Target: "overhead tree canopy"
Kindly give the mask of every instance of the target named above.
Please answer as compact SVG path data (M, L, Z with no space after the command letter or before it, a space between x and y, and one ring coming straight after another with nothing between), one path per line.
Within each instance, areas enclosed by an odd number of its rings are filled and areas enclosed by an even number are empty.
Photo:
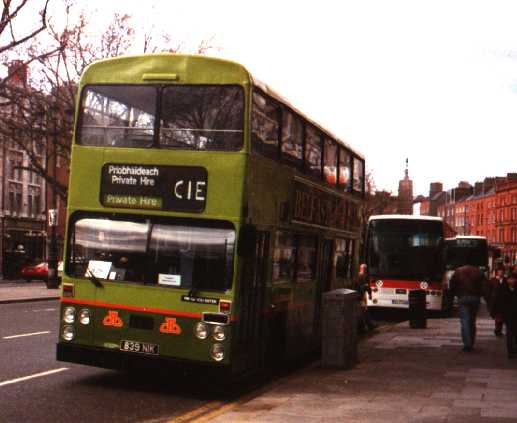
M153 27L141 34L137 33L132 24L132 17L127 14L114 13L110 23L103 29L93 28L86 15L78 10L78 4L71 0L62 0L65 16L59 26L48 13L49 2L59 0L43 0L39 12L40 20L24 35L17 32L15 28L22 8L26 8L29 0L20 0L15 7L10 0L4 0L4 11L0 28L0 40L11 40L0 46L0 55L5 63L9 64L9 74L0 84L0 139L9 140L27 153L30 163L26 170L37 173L56 188L56 193L65 201L68 187L55 178L52 171L47 171L49 162L59 157L61 163L69 164L73 124L73 112L75 107L78 81L85 67L97 60L135 52L135 46L141 45L141 52L178 52L184 50L182 42L175 42L169 33L156 33ZM201 42L193 52L203 54L214 48L211 39ZM44 144L45 154L43 160L36 147L37 143Z

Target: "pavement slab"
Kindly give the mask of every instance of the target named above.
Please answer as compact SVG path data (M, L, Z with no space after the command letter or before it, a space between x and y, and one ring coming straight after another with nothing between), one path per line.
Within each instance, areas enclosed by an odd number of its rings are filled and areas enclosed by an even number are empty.
M60 289L48 289L43 281L37 281L27 282L23 280L0 280L0 303L12 303L16 302L39 301L58 299L60 296Z
M407 322L380 329L375 335L362 338L359 343L359 364L350 370L336 369L327 369L314 365L279 383L256 398L216 417L212 422L369 422L448 422L467 423L517 421L517 360L509 360L506 356L504 339L493 336L493 321L485 314L478 319L478 335L474 352L463 353L458 318L428 319L426 329L411 329Z
M325 368L313 364L264 390L256 397L244 403L239 403L218 415L214 412L210 422L280 422L285 423L384 422L439 423L517 422L517 360L507 359L504 337L494 337L493 322L485 313L478 320L478 332L475 350L471 353L464 353L461 349L460 327L458 318L428 319L426 329L412 329L407 322L380 328L371 335L361 338L359 344L359 362L353 369ZM44 282L0 281L0 303L57 299L60 293L60 289L47 289Z

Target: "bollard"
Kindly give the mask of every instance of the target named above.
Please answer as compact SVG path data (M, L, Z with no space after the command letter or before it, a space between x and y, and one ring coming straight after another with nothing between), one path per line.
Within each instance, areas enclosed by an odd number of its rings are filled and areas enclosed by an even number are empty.
M408 312L409 316L409 323L411 328L427 328L426 315L426 291L418 289L419 290L410 290L408 297L409 308Z
M323 367L338 367L346 369L354 366L358 362L357 341L357 321L359 314L359 297L356 291L345 289L337 289L323 294L322 303L322 318L321 322L322 332L322 355L321 362Z

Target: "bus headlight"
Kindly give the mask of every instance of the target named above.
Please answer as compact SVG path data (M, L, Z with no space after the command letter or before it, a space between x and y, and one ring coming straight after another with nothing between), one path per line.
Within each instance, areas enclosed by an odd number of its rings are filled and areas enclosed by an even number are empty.
M210 357L216 361L222 361L224 358L224 348L222 344L213 344L210 349Z
M79 314L79 321L81 324L86 325L90 324L91 318L90 311L87 309L82 309Z
M225 328L222 326L217 325L213 327L213 336L214 340L219 341L224 341L226 338Z
M62 338L67 341L71 341L74 339L75 335L74 328L71 326L64 326L62 332Z
M194 333L197 338L203 340L207 338L209 333L208 325L206 323L202 322L198 322L194 327Z
M75 321L75 308L73 307L66 307L64 310L63 317L63 321L68 324L73 324Z

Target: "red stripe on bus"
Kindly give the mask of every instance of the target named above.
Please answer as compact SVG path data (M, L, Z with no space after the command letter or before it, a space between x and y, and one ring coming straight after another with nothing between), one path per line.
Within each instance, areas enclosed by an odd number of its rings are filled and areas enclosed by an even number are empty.
M377 280L381 280L382 282L381 288L393 288L416 289L421 289L420 285L422 281L393 280L390 279L376 279L371 281L370 286L373 287L377 287L376 283ZM442 284L438 282L427 282L429 286L425 289L442 290Z
M183 317L188 317L202 319L202 313L183 312L179 311L156 308L133 306L123 304L119 304L107 303L95 301L88 301L70 298L68 297L61 297L61 302L74 304L95 306L107 308L115 308L127 310L131 311L135 311L153 313ZM233 314L231 317L231 321L235 321Z

